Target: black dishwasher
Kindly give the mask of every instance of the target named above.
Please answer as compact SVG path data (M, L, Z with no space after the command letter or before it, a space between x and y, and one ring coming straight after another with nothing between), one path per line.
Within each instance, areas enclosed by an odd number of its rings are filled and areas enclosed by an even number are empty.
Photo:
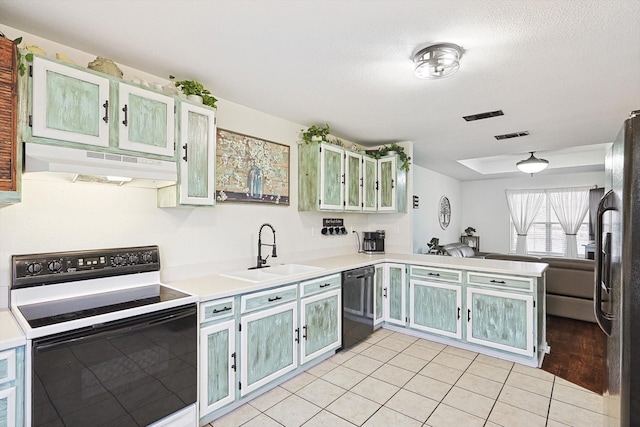
M342 318L342 344L345 349L350 347L365 339L373 332L374 324L374 303L375 267L370 266L359 268L342 272L342 299L343 303Z

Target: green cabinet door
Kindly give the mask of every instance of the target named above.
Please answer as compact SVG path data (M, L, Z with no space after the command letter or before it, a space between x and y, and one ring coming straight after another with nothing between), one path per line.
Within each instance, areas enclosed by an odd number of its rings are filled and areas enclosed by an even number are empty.
M120 82L118 86L119 119L118 124L118 146L123 149L172 157L174 156L175 121L174 98L156 92Z
M301 365L333 349L340 347L341 343L341 319L342 317L341 292L340 288L336 290L315 295L301 300L302 337L300 342L301 344Z
M386 281L385 304L385 321L402 326L406 326L406 270L404 264L385 264Z
M410 280L410 327L427 332L454 338L461 339L461 325L462 293L460 285Z
M533 346L533 337L534 333L533 326L533 297L529 295L524 295L481 289L467 288L467 341L522 355L530 356L534 355Z
M363 156L362 180L363 184L362 191L362 197L363 211L375 212L377 209L376 189L377 175L377 160L367 156Z
M297 343L300 334L297 319L297 300L266 310L246 315L241 318L241 395L243 396L293 370L297 367Z
M109 79L58 63L46 60L36 56L33 60L32 111L32 136L104 147L109 147L109 128L110 114Z
M354 211L360 211L363 209L362 202L362 171L363 167L362 160L363 156L357 153L345 151L345 206L345 210Z
M344 150L336 146L328 144L322 144L320 155L320 210L344 210Z
M213 206L215 202L215 140L216 134L215 127L215 111L207 108L187 103L181 103L181 110L180 141L179 147L180 189L180 203L184 204Z
M385 287L385 269L383 264L379 264L375 266L374 288L373 309L373 313L374 325L381 324L384 320L384 300L383 302ZM370 301L370 299L366 297L366 301Z
M396 156L392 156L378 159L378 178L377 211L387 211L392 212L396 210Z
M235 320L231 320L204 327L200 330L200 372L199 376L200 386L200 417L204 416L235 400L236 352L235 347L236 343L235 334Z

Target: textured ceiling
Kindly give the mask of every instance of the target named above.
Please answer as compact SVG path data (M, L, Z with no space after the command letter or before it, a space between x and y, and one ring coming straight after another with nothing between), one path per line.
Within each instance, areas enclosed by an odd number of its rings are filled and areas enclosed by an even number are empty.
M0 23L157 75L201 80L216 96L305 125L329 123L333 135L367 145L409 140L414 142L414 163L462 180L502 176L511 172L500 169L501 175L492 174L487 163L483 175L457 162L476 158L466 164L478 165L497 156L511 164L535 150L552 164L547 173L553 173L555 151L570 148L579 159L581 147L613 141L629 111L640 108L640 0L532 0L314 1L234 0L230 1L48 0L13 1L0 0ZM419 49L436 42L456 43L465 49L459 73L441 80L419 80L414 76L411 55ZM465 122L461 116L501 109L506 115L476 122ZM530 136L498 142L492 135L527 130ZM594 166L581 161L574 170L588 170ZM564 155L561 171L572 170Z

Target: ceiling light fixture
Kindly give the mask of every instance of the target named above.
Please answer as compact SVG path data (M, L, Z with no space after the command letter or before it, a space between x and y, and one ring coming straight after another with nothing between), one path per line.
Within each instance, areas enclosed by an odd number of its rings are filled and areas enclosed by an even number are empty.
M530 152L531 156L526 160L522 160L516 163L517 168L522 172L531 174L532 177L534 173L537 173L547 168L549 163L548 160L537 158L534 156L534 152Z
M455 73L459 68L459 61L463 53L462 48L457 45L449 43L442 43L430 46L420 50L415 54L413 59L415 64L415 73L418 78L425 79L432 79L446 77Z

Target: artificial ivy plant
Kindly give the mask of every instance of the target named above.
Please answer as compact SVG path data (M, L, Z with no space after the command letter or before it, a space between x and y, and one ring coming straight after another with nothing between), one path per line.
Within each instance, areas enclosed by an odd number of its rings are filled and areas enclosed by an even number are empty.
M319 143L323 141L328 142L327 136L330 132L330 128L328 124L323 125L325 126L319 126L313 125L306 130L302 130L302 140L306 143Z
M197 81L191 80L182 80L180 81L175 81L174 83L177 88L182 91L183 94L187 96L192 95L197 95L203 98L203 104L209 106L213 108L217 108L215 104L218 100L212 96L209 90L204 88L203 84ZM175 77L170 74L169 78L172 82Z
M400 160L402 170L409 171L409 167L411 158L405 152L404 148L396 143L391 143L393 144L386 145L380 148L372 153L373 156L378 159L387 155L390 153L395 152L398 156Z

